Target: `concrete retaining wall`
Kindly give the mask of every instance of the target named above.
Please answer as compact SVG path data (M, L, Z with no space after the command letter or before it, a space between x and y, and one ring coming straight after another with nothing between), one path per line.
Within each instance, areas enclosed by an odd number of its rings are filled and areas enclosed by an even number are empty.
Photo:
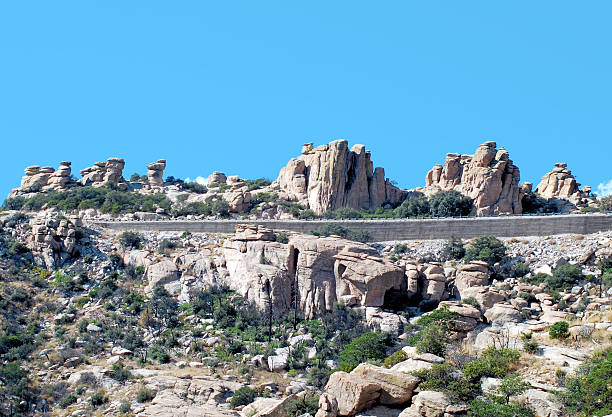
M582 214L580 215L519 216L432 219L346 220L259 220L255 221L243 220L205 220L191 221L177 220L149 221L95 221L96 225L119 231L180 231L215 233L232 233L236 225L246 223L259 224L272 229L309 233L323 224L330 223L338 224L354 230L366 230L373 241L428 239L446 239L452 236L459 238L470 238L487 235L501 237L530 236L543 236L559 234L586 234L612 230L612 214Z

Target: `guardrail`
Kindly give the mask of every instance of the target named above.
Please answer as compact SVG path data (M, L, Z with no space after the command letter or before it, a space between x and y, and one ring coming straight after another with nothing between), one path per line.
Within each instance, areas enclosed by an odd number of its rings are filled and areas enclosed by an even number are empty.
M366 230L372 241L407 240L422 239L446 239L452 236L459 238L471 238L486 235L494 235L500 237L541 236L564 234L586 234L612 230L612 214L588 214L554 215L519 215L445 218L405 219L346 219L272 220L229 219L211 220L170 220L108 221L100 220L93 223L106 228L121 231L129 230L142 231L186 231L200 233L232 233L237 224L259 224L275 230L285 230L309 234L323 224L338 224L353 230Z

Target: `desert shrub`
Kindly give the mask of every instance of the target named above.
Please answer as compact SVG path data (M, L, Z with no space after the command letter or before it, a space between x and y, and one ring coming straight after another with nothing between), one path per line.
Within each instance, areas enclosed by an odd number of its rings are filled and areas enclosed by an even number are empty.
M305 414L315 415L318 410L319 395L313 392L300 396L295 398L288 401L285 406L285 410L287 413L288 417L296 417L301 416Z
M178 247L177 243L169 239L162 239L158 246L158 251L161 253L167 252L177 248Z
M331 373L331 369L324 364L316 364L309 368L307 375L307 380L308 384L318 388L323 388L326 384L328 380Z
M333 211L325 214L325 218L342 219L353 219L362 218L363 216L361 212L357 210L352 208L347 207L345 208L340 208Z
M537 299L533 293L527 292L519 292L518 296L521 298L522 298L529 303L532 303L537 301Z
M417 320L416 325L423 328L431 324L436 324L441 326L442 328L449 329L452 327L452 321L458 317L458 314L451 311L446 306L442 306L442 307L435 310L428 314L424 315Z
M476 298L472 297L467 297L465 298L460 300L461 304L465 304L470 305L476 308L480 309L481 307Z
M363 230L352 230L337 224L325 224L320 226L315 230L311 233L316 236L325 236L336 235L346 239L353 240L361 242L365 242L369 240L369 235L367 231Z
M211 204L211 208L212 214L216 215L220 217L228 217L229 215L229 203L226 201L222 199L217 199Z
M384 360L386 356L386 343L388 339L388 335L380 332L368 332L354 339L348 344L344 348L339 357L339 369L346 372L350 372L361 363L370 360Z
M601 210L604 211L612 211L612 196L608 196L606 197L602 197L598 199L598 203Z
M187 183L183 182L180 185L181 190L183 190L194 193L199 194L205 194L207 191L207 187L203 185L196 182L191 182Z
M145 403L150 401L155 397L155 393L151 390L149 388L142 386L144 387L139 388L136 395L136 401L140 403Z
M466 249L465 258L466 261L478 260L487 262L491 265L502 260L506 254L506 248L503 242L493 236L484 236L475 239Z
M522 201L523 213L527 214L540 213L556 213L559 211L559 207L556 203L554 199L547 199L543 198L535 193L531 192L524 195Z
M285 232L278 232L277 234L276 232L275 238L276 242L286 244L289 242L289 237L287 233Z
M231 406L234 407L245 405L247 405L254 401L256 394L254 390L247 386L243 386L234 392L234 394L231 400Z
M565 377L565 391L560 391L555 395L568 412L568 414L579 414L589 416L600 416L612 414L612 349L608 348L607 350L596 354L590 359L584 362L577 370L575 376L569 377Z
M550 327L549 332L549 336L553 339L563 339L568 337L569 335L569 323L565 321L561 321L556 323L555 323Z
M430 211L430 215L436 217L449 217L466 216L470 213L472 206L472 199L456 191L452 190L453 191L442 191L432 195L429 199Z
M416 349L418 353L430 353L439 356L444 356L446 351L447 339L446 331L440 324L430 324L419 332L420 338L416 344Z
M547 283L546 281L547 288L555 290L564 290L573 285L584 279L584 276L581 269L579 265L566 264L560 266L553 270L552 278L548 278Z
M534 354L538 351L539 347L538 343L534 340L533 341L532 333L525 333L521 335L521 339L523 343L523 348L527 353Z
M462 259L465 255L465 249L463 243L461 239L457 239L453 236L446 242L442 249L441 256L442 260L446 261L453 260L457 260Z
M494 347L488 347L483 353L481 357L477 360L466 364L463 370L465 376L472 381L477 381L484 377L493 377L497 378L502 377L508 373L511 369L512 365L516 363L520 357L520 353L516 350L504 348L502 349L497 349Z
M271 181L263 178L258 178L260 179L252 180L248 180L246 181L247 185L249 191L251 191L269 186L271 183Z
M408 250L408 246L405 244L399 243L395 245L392 251L392 253L397 255L406 253Z
M91 406L94 408L96 408L105 403L108 402L108 398L105 396L105 392L103 390L99 390L91 396L89 401Z
M119 238L119 242L122 247L127 249L134 248L139 248L141 244L144 240L143 236L139 232L126 231L121 234Z
M511 404L505 403L502 399L494 397L485 398L479 398L475 399L470 402L470 416L477 417L531 417L534 415L533 411L518 404Z
M129 401L125 400L123 400L120 404L119 411L120 413L125 414L129 413L131 410L131 405Z
M125 381L131 378L131 374L129 370L125 368L121 362L116 362L118 363L113 364L111 368L111 370L109 376L114 379L121 382Z
M394 209L394 213L395 217L401 218L416 217L425 217L429 215L430 211L430 206L429 201L427 197L423 195L418 195L408 199L404 201L401 205Z
M530 271L529 265L525 263L521 262L518 262L513 265L512 269L512 273L513 277L521 278L528 274Z
M314 219L318 217L314 211L310 209L306 209L301 211L297 214L297 218L305 220L312 219Z
M390 368L399 363L408 359L408 355L401 349L384 359L383 366L386 368Z
M148 350L148 355L153 359L157 361L162 364L169 363L171 358L167 350L163 345L159 344L153 344Z
M59 406L64 409L77 402L78 397L73 393L70 393L62 397L58 403Z
M480 384L468 380L463 376L453 367L449 364L446 363L442 364L435 364L429 369L425 369L418 371L412 373L423 381L419 384L420 390L430 390L443 392L448 395L452 402L464 402L472 399L480 392Z

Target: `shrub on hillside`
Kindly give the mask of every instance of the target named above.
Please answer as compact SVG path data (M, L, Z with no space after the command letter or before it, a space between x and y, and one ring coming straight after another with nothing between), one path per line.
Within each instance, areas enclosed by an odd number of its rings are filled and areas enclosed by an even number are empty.
M452 191L443 191L432 195L429 199L430 211L430 215L436 217L450 217L465 216L469 215L472 207L472 199L454 190Z
M466 250L461 239L458 239L453 236L447 241L442 249L441 256L442 260L446 261L462 259L465 255Z
M311 233L316 236L325 236L336 235L346 239L358 241L364 243L368 241L370 237L368 232L364 230L352 230L337 224L325 224L320 226L315 230Z
M139 232L127 231L121 234L119 238L119 242L122 247L128 249L135 248L139 248L141 244L144 240L143 236Z
M404 201L401 205L394 209L394 213L395 217L401 218L416 217L424 217L429 215L430 211L430 206L429 201L427 197L423 195L418 195L408 199Z
M492 265L502 260L506 254L506 248L503 242L493 236L484 236L475 239L466 249L465 258L467 262L474 260L484 261Z
M465 376L472 381L478 381L483 377L492 377L497 378L502 377L510 371L512 366L520 359L520 353L516 350L504 348L502 349L497 349L494 347L490 347L485 350L479 359L475 361L467 363L463 370Z
M386 356L386 345L388 338L386 334L378 332L368 332L354 339L344 348L339 357L339 369L346 372L350 372L361 363L370 360L384 360Z
M247 405L254 401L256 394L254 390L247 386L243 386L236 390L233 395L231 401L231 406L234 407L240 406Z
M569 323L565 321L561 321L556 323L555 323L550 327L549 332L549 336L553 339L563 339L568 337L569 335Z
M446 331L440 324L432 323L419 332L420 338L416 344L416 349L418 353L429 353L443 357L446 351L447 339Z

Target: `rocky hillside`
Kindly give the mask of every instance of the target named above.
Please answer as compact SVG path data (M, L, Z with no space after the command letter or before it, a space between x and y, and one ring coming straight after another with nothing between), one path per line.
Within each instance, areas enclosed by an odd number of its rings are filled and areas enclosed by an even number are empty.
M610 412L612 375L609 371L612 361L612 233L498 240L490 236L463 243L459 240L362 243L335 235L332 229L315 236L275 231L255 226L241 226L231 235L115 232L97 228L80 216L45 209L35 214L8 210L0 215L1 328L0 333L0 414L5 415L87 416L91 415L156 416L403 416L522 415L528 416L603 415Z
M11 192L3 208L27 211L55 208L83 218L124 216L137 219L165 219L170 218L207 219L228 217L254 219L409 217L434 217L534 213L569 213L577 211L612 210L612 198L598 199L590 195L590 187L581 188L564 164L559 163L553 171L545 175L534 192L530 183L520 184L520 172L505 149L496 150L496 142L487 142L479 146L473 156L448 153L444 165L437 165L427 174L425 187L409 190L400 189L387 179L383 168L374 168L370 153L362 144L349 148L347 140L337 140L314 148L312 142L304 145L301 155L290 160L281 170L276 180L247 180L217 172L210 175L206 185L191 183L172 177L162 178L168 162L162 159L147 165L147 175L134 174L127 180L124 175L125 160L115 157L81 170L81 179L76 179L72 173L71 162L63 161L58 168L34 166L27 167L20 186Z

